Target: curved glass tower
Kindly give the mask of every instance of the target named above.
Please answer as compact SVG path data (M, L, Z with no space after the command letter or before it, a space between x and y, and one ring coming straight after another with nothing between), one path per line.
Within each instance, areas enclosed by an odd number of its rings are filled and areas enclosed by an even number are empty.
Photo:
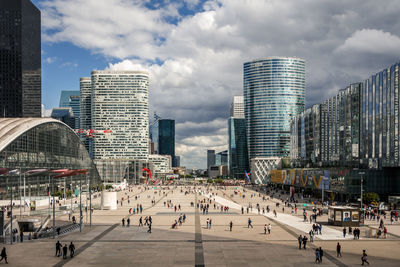
M277 57L271 57L263 59L259 59L244 63L244 99L246 126L248 145L249 159L257 157L285 157L289 156L290 144L290 122L293 117L304 110L305 104L305 61L299 58Z

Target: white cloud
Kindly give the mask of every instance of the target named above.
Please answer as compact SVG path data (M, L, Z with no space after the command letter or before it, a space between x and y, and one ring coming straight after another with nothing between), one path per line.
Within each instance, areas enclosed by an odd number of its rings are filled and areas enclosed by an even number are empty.
M383 30L369 29L362 29L355 32L347 39L345 41L342 45L337 48L336 52L354 52L354 51L358 53L362 52L382 54L393 53L399 53L400 43L400 37L384 31Z
M151 74L150 97L150 108L163 117L176 119L177 154L181 153L183 165L205 167L207 148L225 149L227 141L226 130L230 101L233 95L242 94L242 80L243 62L257 58L269 56L297 56L307 60L307 105L322 101L350 83L358 81L400 59L399 47L400 25L400 6L396 0L386 1L384 5L378 5L372 0L303 1L295 0L214 0L201 4L196 0L185 0L187 7L202 6L202 10L190 17L178 12L182 2L168 2L157 9L146 8L144 1L106 0L46 0L42 6L43 22L45 29L45 40L49 42L60 42L67 41L101 55L113 62L108 68L121 69L147 70Z

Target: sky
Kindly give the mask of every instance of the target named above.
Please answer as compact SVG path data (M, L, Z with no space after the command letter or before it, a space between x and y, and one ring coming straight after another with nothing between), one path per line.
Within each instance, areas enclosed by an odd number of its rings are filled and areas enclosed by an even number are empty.
M316 104L336 94L338 90L352 83L361 81L400 60L400 6L398 0L387 0L380 2L373 0L217 0L167 0L163 1L137 0L31 0L42 11L42 101L46 109L57 107L61 90L79 90L79 78L89 76L92 70L108 69L121 70L147 70L151 76L149 91L150 118L155 112L164 119L176 119L176 154L181 156L181 165L188 167L206 168L206 149L225 150L228 142L227 125L230 103L234 95L241 95L243 88L243 63L254 59L272 56L294 56L306 59L306 107Z

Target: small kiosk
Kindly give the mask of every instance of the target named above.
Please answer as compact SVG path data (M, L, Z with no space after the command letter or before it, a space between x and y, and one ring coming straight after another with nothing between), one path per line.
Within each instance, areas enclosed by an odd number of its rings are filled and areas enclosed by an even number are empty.
M359 227L360 225L360 210L357 208L350 207L344 206L329 206L328 211L328 223L332 225L344 227Z

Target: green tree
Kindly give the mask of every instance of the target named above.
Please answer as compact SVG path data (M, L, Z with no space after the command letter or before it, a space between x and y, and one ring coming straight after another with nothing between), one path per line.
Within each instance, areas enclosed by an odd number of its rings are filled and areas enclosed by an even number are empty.
M209 183L213 183L213 179L210 178L206 181Z

